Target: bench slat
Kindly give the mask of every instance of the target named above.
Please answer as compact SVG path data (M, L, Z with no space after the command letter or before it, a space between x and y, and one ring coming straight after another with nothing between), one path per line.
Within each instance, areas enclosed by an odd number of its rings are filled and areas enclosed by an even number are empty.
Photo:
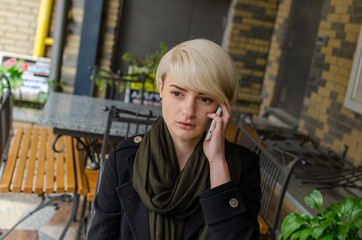
M69 192L74 192L76 191L75 172L75 166L74 162L75 160L73 156L73 151L72 146L73 146L72 142L72 138L70 136L66 136L65 139L65 167L67 182L67 186L66 191Z
M54 139L54 135L52 134L51 129L48 129L48 137L47 146L48 152L47 150L46 164L46 168L45 187L45 193L54 193L54 153L52 149L52 143Z
M39 133L39 128L34 128L33 131L31 142L29 159L26 171L24 187L23 192L26 193L32 193L33 184L34 174L36 162L37 152L38 143L39 137L38 139Z
M76 173L78 193L79 194L83 196L84 196L88 193L88 189L89 189L83 161L81 154L77 149L76 142L73 144L74 152L74 160L76 168Z
M15 178L13 182L12 192L21 192L22 188L23 181L25 168L26 166L27 158L29 150L31 134L31 128L27 128L26 127L24 135L23 133L22 145L19 154L18 162L16 168Z
M65 192L64 173L64 150L58 153L55 153L56 159L56 193L63 193ZM55 149L59 149L63 147L65 143L64 142L64 137L60 137L62 138L59 138L56 144L57 148Z
M9 192L10 190L10 186L16 164L16 163L18 152L20 148L21 140L23 132L23 128L19 127L16 132L13 143L8 156L8 160L7 160L3 176L1 180L0 188L0 192L4 193L5 192Z
M37 170L36 175L36 179L35 183L34 192L35 194L39 194L43 193L44 180L45 166L45 160L47 145L47 141L46 143L47 137L47 131L44 127L41 131L40 144L39 148Z
M98 169L97 171L89 169L86 169L85 172L87 176L89 189L89 193L87 195L87 199L88 201L92 201L94 200L96 184L97 180L98 173Z

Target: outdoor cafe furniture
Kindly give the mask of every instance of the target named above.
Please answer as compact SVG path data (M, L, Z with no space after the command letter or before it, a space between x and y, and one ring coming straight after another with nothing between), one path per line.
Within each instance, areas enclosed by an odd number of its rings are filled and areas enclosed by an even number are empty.
M109 114L108 108L112 106L125 111L135 112L142 115L149 115L157 117L161 116L161 107L139 104L127 103L119 101L63 93L51 92L47 102L44 107L38 123L40 125L53 127L53 133L58 136L69 136L77 140L77 150L86 150L86 155L83 159L85 165L90 157L92 163L94 163L96 158L101 159L98 155L94 156L92 151L95 147L94 142L99 143L104 137L106 132L109 132L108 138L110 142L116 143L130 136L133 136L139 133L139 129L135 125L130 125L125 121L118 121L113 123L111 128L107 129L107 121ZM97 172L86 168L84 173L88 179L88 184L89 190L87 194L87 200L92 200L95 193L95 187L94 180L97 179ZM83 227L83 217L81 217L80 228ZM56 147L57 139L53 145L56 150L61 150ZM81 216L85 210L85 205L83 204ZM132 120L139 118L133 115ZM79 144L83 146L83 148L79 148Z
M58 144L65 150L59 154L51 148L54 137L51 128L29 127L19 127L13 131L12 124L12 97L10 89L1 88L0 107L0 127L0 193L16 193L33 194L38 195L41 199L40 204L34 209L26 214L7 231L0 235L0 239L4 238L22 222L35 213L47 206L53 206L57 209L62 202L69 201L73 201L73 208L61 234L59 239L63 239L71 223L75 217L78 204L79 195L85 195L88 190L85 176L81 174L84 170L78 159L78 151L74 148L74 144L71 137L63 137L59 139Z

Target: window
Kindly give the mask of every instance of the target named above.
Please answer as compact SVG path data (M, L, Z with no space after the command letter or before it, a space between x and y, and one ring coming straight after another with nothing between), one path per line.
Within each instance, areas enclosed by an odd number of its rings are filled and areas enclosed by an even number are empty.
M347 90L344 106L348 109L349 109L357 113L362 114L362 72L361 74L362 68L362 25L361 27L360 34L359 36L357 48L355 54L353 65Z

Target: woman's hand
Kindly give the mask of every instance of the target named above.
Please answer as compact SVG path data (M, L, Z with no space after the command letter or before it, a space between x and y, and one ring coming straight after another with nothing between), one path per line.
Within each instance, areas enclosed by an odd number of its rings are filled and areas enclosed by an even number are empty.
M215 127L209 140L205 140L203 146L204 152L209 162L210 168L210 176L211 188L215 187L228 182L232 180L231 179L229 169L226 161L225 150L225 140L226 130L231 120L231 111L225 104L221 104L222 110L221 116L219 116L215 113L210 113L206 115L211 119L214 119L216 122Z

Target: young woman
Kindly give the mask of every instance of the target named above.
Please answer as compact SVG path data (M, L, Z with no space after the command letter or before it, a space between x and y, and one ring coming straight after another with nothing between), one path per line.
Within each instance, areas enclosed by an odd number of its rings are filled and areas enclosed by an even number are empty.
M259 239L259 227L257 218L260 207L261 190L260 185L259 160L256 154L241 146L230 143L225 140L225 131L231 119L230 105L236 98L239 87L237 73L227 52L218 45L208 40L198 39L184 42L171 49L161 60L156 75L162 101L162 117L156 121L149 132L144 135L140 143L131 138L124 141L111 151L105 165L99 192L94 201L94 216L86 239L144 239L159 240L186 239ZM212 120L216 123L210 139L204 138ZM215 112L220 105L222 112L220 116Z

